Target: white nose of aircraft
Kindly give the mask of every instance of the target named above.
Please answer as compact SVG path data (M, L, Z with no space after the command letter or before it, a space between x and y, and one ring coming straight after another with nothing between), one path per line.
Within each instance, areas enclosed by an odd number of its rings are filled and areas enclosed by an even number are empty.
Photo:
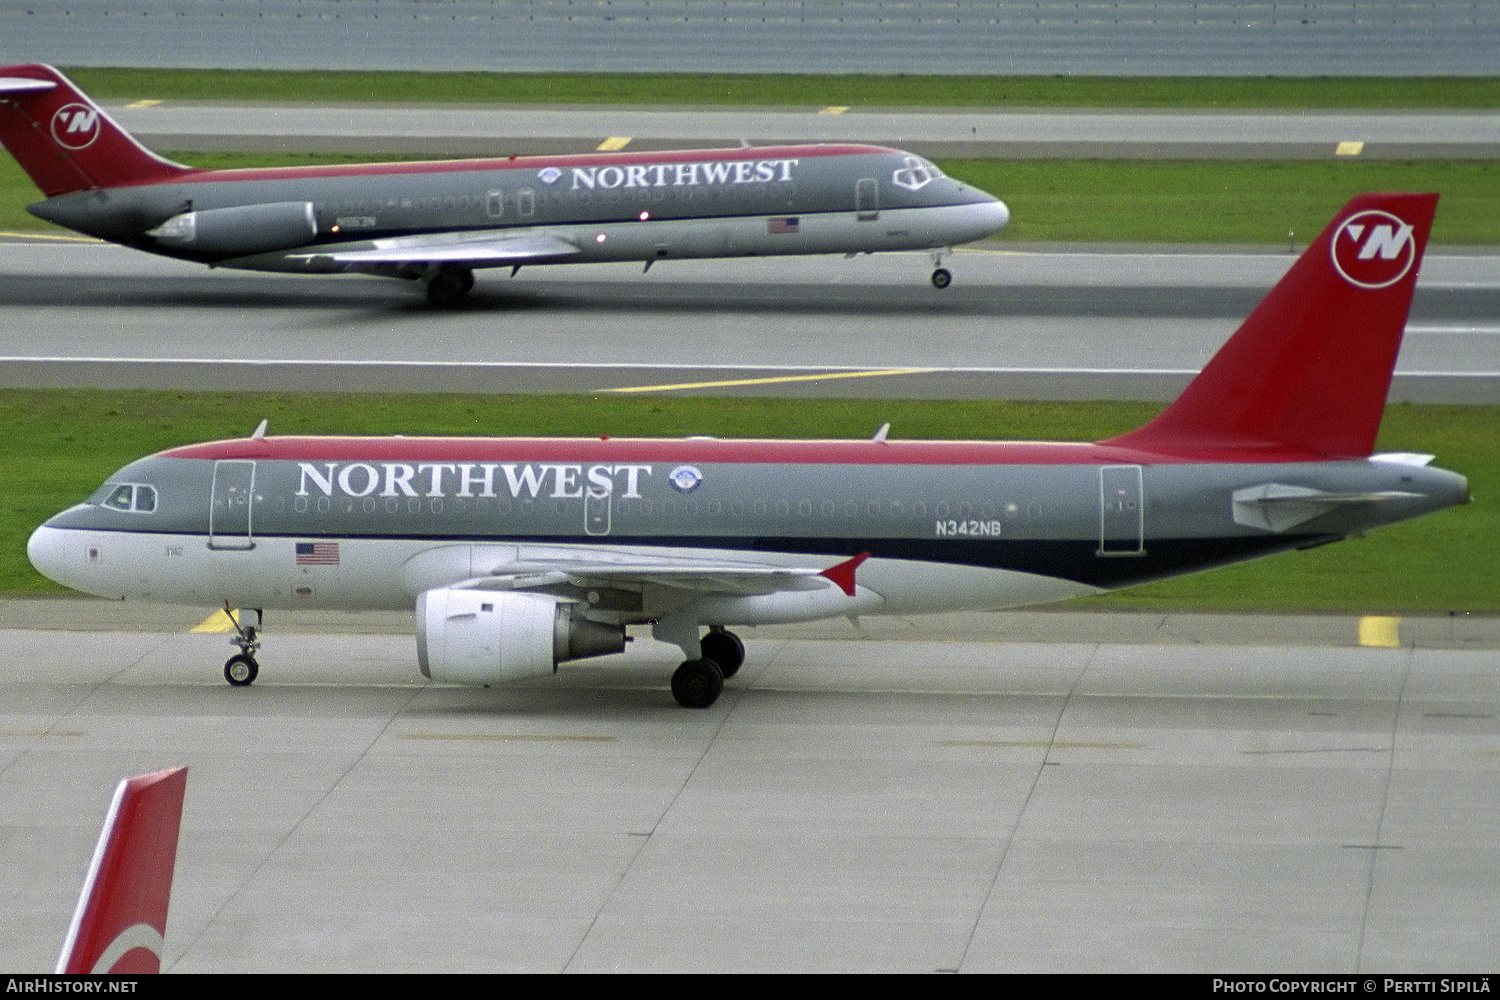
M984 206L990 226L989 233L997 232L1007 225L1010 217L1008 206L1002 201L996 199L991 203Z
M90 555L89 548L78 532L60 529L44 524L34 531L28 540L27 555L33 567L45 577L66 587L86 593L98 593L96 583L88 579Z
M44 524L36 529L29 538L27 548L28 559L35 569L50 580L66 585L60 542L59 531Z
M960 213L955 221L955 228L962 230L954 234L951 243L955 245L979 240L994 235L1006 226L1010 217L1008 206L998 199L992 198L988 200L975 202L962 206Z

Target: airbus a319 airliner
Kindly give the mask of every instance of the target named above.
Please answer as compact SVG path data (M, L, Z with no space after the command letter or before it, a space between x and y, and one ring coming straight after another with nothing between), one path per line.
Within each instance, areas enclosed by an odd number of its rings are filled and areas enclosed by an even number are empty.
M111 476L87 502L55 516L34 532L27 551L38 571L67 586L104 597L252 608L415 609L419 668L435 681L482 684L551 674L562 661L622 651L630 627L645 626L687 657L671 679L674 696L686 707L710 706L745 655L730 626L1039 604L1340 539L1468 501L1465 478L1427 465L1432 456L1372 453L1437 196L1366 195L1348 204L1174 403L1140 430L1094 444L897 441L882 433L867 441L266 437L185 446L134 462ZM244 627L224 674L235 685L255 679L258 635Z
M470 291L478 268L612 261L654 262L676 259L931 250L934 286L945 289L953 277L941 259L954 246L992 236L1008 222L1008 207L981 190L947 177L931 162L907 152L869 145L816 145L260 169L200 170L167 161L140 145L55 68L35 64L0 67L0 140L47 197L27 211L69 229L137 249L215 266L310 274L352 272L419 280L434 304L454 303Z

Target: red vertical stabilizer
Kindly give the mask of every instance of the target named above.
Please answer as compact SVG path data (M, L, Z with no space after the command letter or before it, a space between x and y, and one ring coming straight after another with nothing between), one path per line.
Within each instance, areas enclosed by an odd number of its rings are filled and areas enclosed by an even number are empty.
M39 64L0 67L0 141L48 198L77 191L168 180L194 170L159 157L136 141L55 68Z
M1150 451L1223 457L1286 454L1339 458L1368 457L1372 452L1438 199L1437 194L1365 194L1350 201L1172 405L1144 427L1107 442Z
M188 769L180 767L125 779L117 788L56 971L60 974L139 974L159 972Z

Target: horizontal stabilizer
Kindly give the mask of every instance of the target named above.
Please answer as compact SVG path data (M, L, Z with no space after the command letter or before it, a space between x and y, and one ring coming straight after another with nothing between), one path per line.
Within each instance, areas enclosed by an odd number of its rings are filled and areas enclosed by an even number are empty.
M1310 488L1274 483L1268 483L1235 491L1232 495L1234 523L1277 532L1281 532L1342 506L1361 505L1419 497L1423 494L1399 491L1336 493Z
M58 85L54 81L19 77L0 77L0 95L11 95L43 92L54 88Z

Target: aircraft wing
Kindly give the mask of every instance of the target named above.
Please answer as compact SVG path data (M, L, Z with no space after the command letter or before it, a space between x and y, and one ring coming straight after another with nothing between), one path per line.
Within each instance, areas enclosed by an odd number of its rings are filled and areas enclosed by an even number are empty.
M313 250L290 255L292 259L329 260L352 268L432 264L455 264L473 267L500 266L562 259L579 253L579 247L559 237L532 231L503 232L492 231L480 236L473 234L436 234L375 240L356 249Z
M868 555L862 554L829 567L780 567L745 563L678 560L619 562L565 559L508 563L497 567L489 576L475 578L458 585L466 589L513 590L543 590L564 585L585 589L617 589L638 590L649 586L666 587L694 593L743 596L773 594L778 592L820 590L833 584L852 596L854 592L854 570Z

